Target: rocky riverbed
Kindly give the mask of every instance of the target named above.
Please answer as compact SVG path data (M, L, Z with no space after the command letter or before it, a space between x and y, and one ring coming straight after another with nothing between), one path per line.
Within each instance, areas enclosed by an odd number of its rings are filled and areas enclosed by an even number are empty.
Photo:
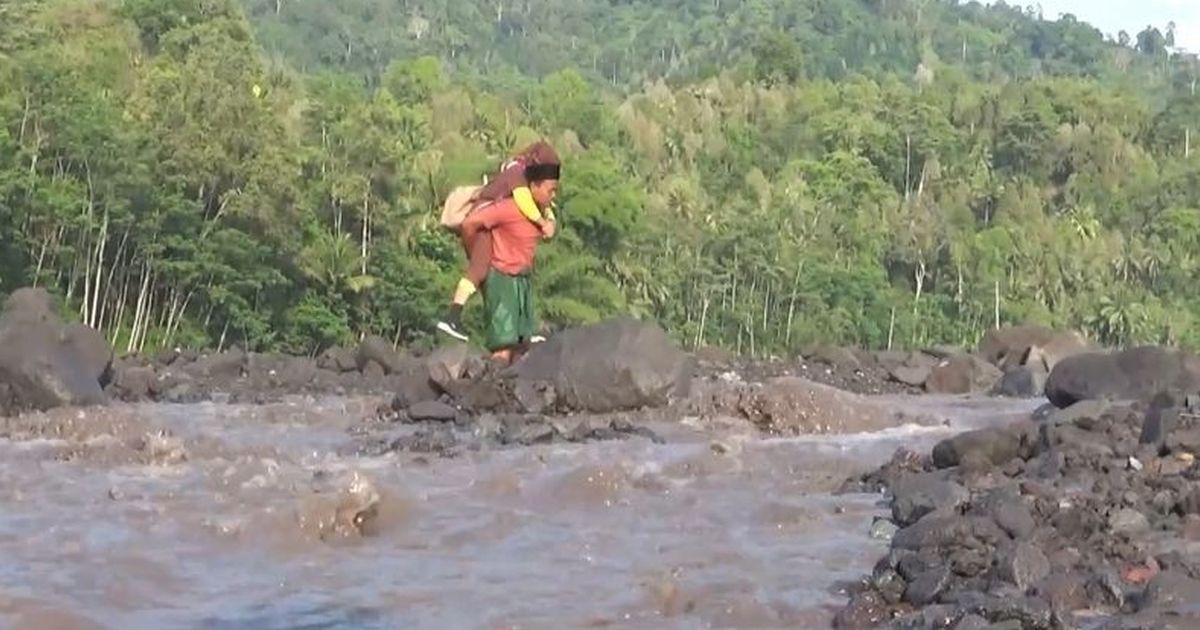
M897 353L814 346L795 358L748 361L713 350L685 353L654 325L622 319L557 334L513 369L498 369L461 344L410 354L376 338L313 358L174 350L151 356L116 357L95 330L63 324L45 293L18 290L0 311L0 615L4 627L612 627L1079 628L1193 627L1200 598L1200 503L1195 462L1200 436L1200 363L1192 355L1154 347L1099 353L1076 336L1028 326L992 331L972 353L947 347Z
M894 534L889 550L856 588L850 603L836 618L839 628L1200 628L1200 468L1195 463L1200 444L1200 364L1189 354L1158 348L1137 348L1118 353L1086 356L1063 362L1050 377L1046 393L1062 409L1045 409L1031 418L952 437L927 450L899 451L888 465L848 485L853 491L887 491L892 516L882 524Z

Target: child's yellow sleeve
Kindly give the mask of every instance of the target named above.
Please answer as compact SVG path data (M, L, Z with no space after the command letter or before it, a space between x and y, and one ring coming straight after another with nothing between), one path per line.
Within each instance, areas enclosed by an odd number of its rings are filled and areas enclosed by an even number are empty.
M513 198L522 214L531 221L537 222L542 220L542 215L532 196L530 189L526 186L521 186L513 189Z

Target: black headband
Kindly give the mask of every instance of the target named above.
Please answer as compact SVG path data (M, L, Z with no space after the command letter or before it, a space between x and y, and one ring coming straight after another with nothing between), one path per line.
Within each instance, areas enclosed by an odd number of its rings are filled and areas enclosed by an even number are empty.
M548 164L534 164L528 165L525 169L525 175L527 180L531 182L535 182L547 180L557 180L560 176L560 164L550 163Z

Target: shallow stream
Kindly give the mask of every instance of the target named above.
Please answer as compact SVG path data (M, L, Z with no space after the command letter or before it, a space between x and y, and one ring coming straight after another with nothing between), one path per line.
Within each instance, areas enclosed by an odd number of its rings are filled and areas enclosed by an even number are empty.
M699 628L820 628L845 600L838 585L867 573L887 544L868 536L873 517L884 514L877 496L832 494L846 478L884 463L899 446L921 449L954 432L1013 419L1032 410L1033 402L924 398L887 398L887 404L945 417L949 424L932 428L909 426L874 434L765 440L736 424L655 426L665 445L644 439L484 450L449 459L401 454L354 456L352 429L372 413L374 401L328 399L263 406L195 405L138 405L53 413L5 422L10 439L0 439L0 626L12 628ZM365 536L350 526L356 503L378 495L377 512L363 523Z

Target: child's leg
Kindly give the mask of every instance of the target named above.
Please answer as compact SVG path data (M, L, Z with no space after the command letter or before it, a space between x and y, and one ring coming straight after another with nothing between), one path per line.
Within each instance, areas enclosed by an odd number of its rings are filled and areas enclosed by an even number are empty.
M476 234L472 242L466 244L468 257L468 266L465 278L475 289L482 287L487 277L491 265L492 245L492 236L490 232L484 231Z
M456 286L446 317L439 325L439 329L465 341L466 335L461 330L461 314L464 305L482 286L490 268L492 241L491 232L484 231L478 233L470 240L463 238L461 242L468 259L467 270Z
M461 241L468 260L468 265L463 277L456 287L452 303L461 306L483 285L490 267L492 240L490 232L485 231L477 233L469 242L465 237Z

